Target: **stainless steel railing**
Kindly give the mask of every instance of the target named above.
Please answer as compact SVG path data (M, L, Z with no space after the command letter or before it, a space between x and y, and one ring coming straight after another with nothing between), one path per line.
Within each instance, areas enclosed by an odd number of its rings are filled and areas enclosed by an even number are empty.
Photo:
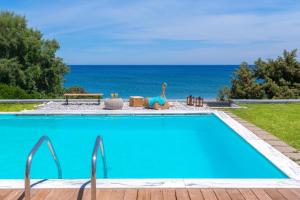
M32 159L36 152L43 143L43 142L47 142L49 149L55 162L58 169L58 178L61 179L62 177L62 173L60 163L54 149L51 141L48 136L42 136L39 140L34 146L29 154L26 162L25 177L25 200L30 200L30 188L31 190L30 181L30 172Z
M107 178L107 169L105 157L104 151L103 140L101 136L97 136L94 146L94 147L92 155L92 161L91 178L91 198L92 200L96 200L96 170L97 158L98 150L100 147L101 153L101 154L103 165L103 170L104 178Z

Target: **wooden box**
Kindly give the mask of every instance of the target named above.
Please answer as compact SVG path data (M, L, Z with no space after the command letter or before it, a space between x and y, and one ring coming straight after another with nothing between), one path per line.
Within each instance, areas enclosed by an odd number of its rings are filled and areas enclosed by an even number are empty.
M132 107L143 107L144 102L144 98L141 96L131 96L129 102L129 106Z

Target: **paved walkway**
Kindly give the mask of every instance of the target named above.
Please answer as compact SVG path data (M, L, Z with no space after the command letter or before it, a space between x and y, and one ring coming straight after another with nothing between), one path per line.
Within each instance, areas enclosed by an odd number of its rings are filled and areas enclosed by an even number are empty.
M250 123L242 119L228 111L223 111L225 112L231 117L237 121L245 127L251 131L259 137L268 143L276 149L300 165L300 151L290 146L273 135Z
M102 189L104 190L97 189L97 200L300 200L300 189ZM35 189L37 190L32 190L31 199L36 200L90 200L90 189ZM0 190L0 200L20 200L24 199L23 190Z

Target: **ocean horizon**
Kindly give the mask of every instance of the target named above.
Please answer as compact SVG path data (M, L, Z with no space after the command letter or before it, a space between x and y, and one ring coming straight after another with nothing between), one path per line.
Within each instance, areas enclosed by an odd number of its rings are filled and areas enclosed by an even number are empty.
M161 84L165 81L168 85L166 93L167 98L180 99L185 99L188 95L199 96L206 98L216 98L219 90L223 87L228 85L235 69L239 68L239 65L69 65L70 71L65 77L64 87L77 86L84 87L87 92L100 92L104 94L104 97L110 97L110 93L118 93L120 97L127 98L130 96L141 96L148 97L160 95L161 90Z

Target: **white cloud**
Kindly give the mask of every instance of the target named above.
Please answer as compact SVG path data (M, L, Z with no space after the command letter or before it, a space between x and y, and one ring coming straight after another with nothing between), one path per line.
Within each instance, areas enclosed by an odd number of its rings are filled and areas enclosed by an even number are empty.
M69 63L100 62L117 62L114 58L118 57L119 62L152 62L171 63L182 62L203 63L220 63L224 62L237 63L248 58L251 62L258 56L265 57L269 56L273 57L277 55L285 48L290 49L300 47L300 3L292 0L255 0L251 1L235 0L202 1L198 0L177 1L169 0L125 1L92 0L88 1L69 1L63 4L43 3L19 11L27 16L31 25L45 32L45 37L57 37L63 45L59 55L65 56ZM156 43L160 40L176 41L181 40L198 40L207 42L196 47L170 50L166 45ZM142 48L143 55L136 57L136 53L141 52L140 47L146 47L152 44L157 45L154 52L153 47L148 51ZM81 49L80 53L75 53L73 49Z

